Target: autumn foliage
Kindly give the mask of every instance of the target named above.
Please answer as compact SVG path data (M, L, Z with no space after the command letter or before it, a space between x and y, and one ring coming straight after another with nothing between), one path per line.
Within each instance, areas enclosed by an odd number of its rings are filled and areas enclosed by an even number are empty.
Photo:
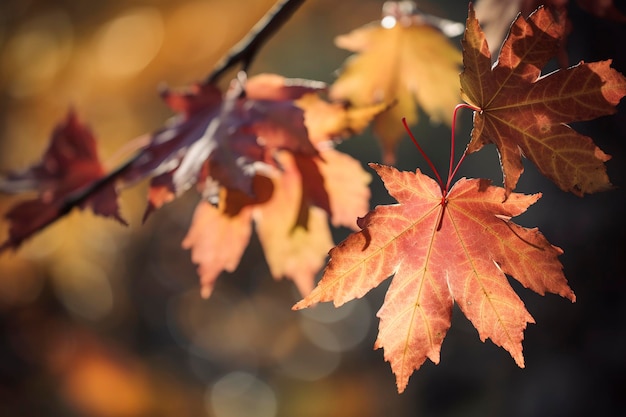
M40 162L23 171L11 173L0 182L0 188L6 192L19 193L34 191L39 195L35 198L18 203L4 215L10 224L9 237L0 247L0 251L11 247L16 248L27 238L65 214L73 207L71 200L76 199L76 192L104 177L105 171L98 157L95 139L90 130L79 121L74 111L70 111L65 121L61 122L53 131L49 145ZM115 190L110 184L100 188L98 192L76 201L76 205L81 209L89 208L96 214L111 217L126 225L120 214Z
M348 59L339 77L332 85L329 95L334 99L347 101L358 106L369 105L382 102L395 103L388 111L380 114L374 119L373 130L381 140L384 163L393 164L398 143L405 131L398 121L405 116L411 125L417 121L417 103L430 117L432 121L451 124L454 107L459 101L459 73L461 61L461 53L442 32L427 21L423 14L411 14L402 9L410 2L387 2L383 11L395 24L390 27L381 26L381 22L374 22L336 38L335 42L338 47L359 53Z
M559 248L552 246L538 230L522 228L511 221L539 199L539 195L510 194L505 201L505 189L490 185L488 180L460 179L445 196L436 181L418 171L414 173L400 172L390 167L375 164L374 168L383 180L386 188L400 204L389 206L380 206L358 221L362 231L352 235L330 252L331 260L317 288L294 307L303 308L320 301L333 301L337 307L352 299L361 297L388 277L394 275L383 305L377 314L380 319L379 334L375 347L385 349L385 359L389 361L397 377L399 391L403 391L413 370L419 368L427 357L435 363L439 362L441 344L450 325L454 301L477 329L481 340L489 339L508 350L520 367L524 365L521 342L527 323L535 322L508 283L505 274L513 277L527 287L541 294L548 292L556 293L575 301L574 293L567 285L558 257L562 252Z
M523 170L521 160L523 154L534 163L542 174L554 181L561 189L580 195L604 190L610 187L604 164L610 157L597 147L591 139L576 132L565 123L587 120L614 113L615 107L625 93L626 81L622 75L610 68L610 62L584 63L543 76L540 71L557 52L565 29L563 20L556 20L550 12L541 8L527 20L518 17L511 27L509 35L502 47L496 64L492 69L489 48L472 10L463 42L464 52L464 70L461 75L461 88L465 100L480 109L474 120L474 128L468 152L476 152L488 143L495 143L499 151L507 194L514 189Z
M515 192L525 157L562 190L581 196L612 188L604 165L611 157L567 124L611 114L626 92L626 78L610 67L611 61L583 63L542 76L541 70L558 54L567 28L563 15L541 7L528 18L516 17L495 61L471 4L460 51L441 29L417 10L391 3L384 27L378 21L336 38L337 46L354 52L333 84L266 74L249 77L241 70L225 89L213 77L182 90L164 90L161 96L174 114L128 161L107 172L99 159L95 138L73 109L56 128L40 161L24 171L9 173L0 182L0 190L12 193L36 192L36 197L18 203L5 214L10 230L0 250L17 249L23 242L76 207L125 223L118 206L119 191L147 178L150 182L144 221L156 210L194 187L201 198L182 244L198 267L203 297L209 297L221 272L236 270L253 233L258 236L272 277L292 279L304 298L293 307L299 310L327 300L338 306L363 295L393 275L382 307L376 348L382 348L396 376L399 393L406 388L410 375L428 359L438 364L443 340L450 327L455 302L477 330L481 341L488 339L507 350L519 366L523 367L522 341L527 324L535 321L507 280L509 276L538 294L555 293L574 302L576 297L568 285L558 258L563 251L550 243L539 230L520 226L512 220L539 200L541 193L527 195ZM466 150L456 167L451 160L446 183L435 169L435 180L420 171L402 172L388 165L370 164L397 203L369 210L370 176L356 159L335 149L335 144L365 130L370 124L381 143L383 162L392 165L404 128L400 120L417 123L418 106L434 121L453 126L458 101L474 111L472 135ZM478 152L488 143L497 146L504 180L502 188L485 179L461 178L453 184L453 176L467 154ZM351 228L355 232L334 248L329 224ZM330 259L317 286L314 279L330 254Z
M533 319L507 281L505 273L539 294L555 293L575 301L574 293L568 286L558 259L561 249L550 244L538 230L521 227L510 221L539 199L540 195L525 195L512 192L522 171L521 158L522 153L538 165L540 171L565 190L580 195L607 189L609 185L603 163L609 159L590 139L576 133L563 122L573 120L584 120L615 112L614 107L626 93L626 80L606 63L583 64L539 78L541 69L554 55L564 28L548 10L540 9L528 19L517 17L502 48L497 64L492 68L489 50L471 5L464 38L464 70L461 76L462 94L475 109L473 137L465 152L477 152L485 143L495 143L500 153L505 187L493 187L487 180L461 179L451 189L439 179L439 184L418 171L414 174L383 166L373 166L399 205L378 207L359 221L361 231L349 237L330 252L330 261L318 286L293 308L300 309L322 301L333 301L336 306L363 295L389 277L394 276L379 314L379 335L374 347L383 348L397 379L398 391L403 392L411 374L428 358L435 363L439 362L441 344L450 325L453 301L457 304L478 331L481 340L489 339L509 352L519 366L524 367L522 352L523 331Z

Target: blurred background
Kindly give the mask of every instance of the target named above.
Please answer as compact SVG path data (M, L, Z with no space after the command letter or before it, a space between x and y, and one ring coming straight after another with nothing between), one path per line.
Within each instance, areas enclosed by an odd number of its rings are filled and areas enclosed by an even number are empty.
M621 104L616 115L574 125L590 137L613 158L607 165L615 190L581 199L561 192L527 165L518 190L545 194L518 222L528 227L539 227L550 241L566 251L561 260L578 301L574 304L553 295L542 297L513 284L538 324L528 327L524 344L526 368L520 370L506 352L478 339L477 333L457 308L438 366L428 362L412 376L405 394L397 395L394 377L380 350L372 350L377 331L376 311L380 308L388 281L362 299L335 310L330 304L297 313L289 309L300 298L291 282L272 280L255 237L235 273L222 275L210 300L200 299L198 279L188 253L179 247L199 197L192 192L158 211L142 226L146 183L123 192L121 206L130 227L77 211L30 239L19 251L0 254L0 416L134 417L139 416L283 417L290 416L587 416L626 416L626 212L625 172L626 106ZM274 3L269 0L112 0L105 2L73 0L1 0L0 5L0 171L24 168L38 160L53 128L72 106L97 136L102 158L112 168L131 152L134 138L159 128L171 114L156 92L160 84L178 88L203 79L217 62ZM333 37L380 18L381 0L309 0L261 50L250 73L270 72L331 82L348 53L333 46ZM569 7L571 27L567 48L570 64L612 58L614 67L626 74L626 25L589 15L572 2ZM430 124L424 114L413 131L440 170L447 166L449 128ZM501 180L495 149L489 148L468 158L461 175ZM376 140L367 132L340 145L340 149L367 163L381 160ZM467 13L466 1L422 1L418 7L429 13L463 23ZM407 137L401 144L397 166L408 171L427 167ZM372 206L392 202L379 180L374 178ZM462 114L458 143L466 143L471 125L471 114ZM18 199L0 195L0 212L4 212ZM335 230L336 242L346 237L348 230ZM6 236L7 224L0 224L0 237Z

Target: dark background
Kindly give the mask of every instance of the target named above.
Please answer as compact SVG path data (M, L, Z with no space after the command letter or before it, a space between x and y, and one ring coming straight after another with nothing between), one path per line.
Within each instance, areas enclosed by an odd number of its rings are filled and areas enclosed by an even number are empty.
M132 226L128 229L86 213L74 213L27 242L18 252L0 255L0 416L360 416L626 416L626 290L625 169L626 108L623 102L616 115L572 125L613 157L606 165L615 190L581 198L561 192L528 164L517 191L543 194L543 198L518 220L523 226L538 227L552 243L564 249L561 262L578 300L574 305L556 295L539 296L512 282L537 323L526 330L524 343L525 369L518 368L507 352L481 340L457 308L442 350L440 365L426 364L412 376L405 394L397 395L394 377L380 350L372 351L377 329L375 314L381 304L388 281L362 299L335 310L329 305L298 313L289 310L299 297L291 283L272 281L255 238L245 254L238 271L222 276L210 300L201 300L194 266L180 246L198 198L193 192L158 211L144 226L140 221L145 201L145 183L123 193L122 207ZM157 129L170 114L155 92L160 83L181 87L204 77L216 62L268 8L272 1L38 1L3 1L0 6L0 170L25 168L39 157L54 125L72 105L98 136L102 155L113 166L121 160L116 152L141 134ZM268 42L253 65L250 73L269 72L330 82L348 53L333 47L332 38L379 17L381 1L310 1ZM573 3L568 7L572 30L566 45L570 64L613 58L613 67L626 74L626 25L585 13ZM449 129L430 124L423 113L413 131L441 171L447 162ZM501 182L496 151L491 146L466 160L461 174ZM381 161L376 141L368 132L339 146L365 163ZM464 22L468 4L453 0L419 3L423 11ZM407 138L401 143L397 168L408 170L427 166ZM392 202L378 179L373 180L371 206ZM471 115L463 112L458 143L468 140ZM0 196L0 210L4 213L17 198ZM347 230L337 230L337 242L347 236Z

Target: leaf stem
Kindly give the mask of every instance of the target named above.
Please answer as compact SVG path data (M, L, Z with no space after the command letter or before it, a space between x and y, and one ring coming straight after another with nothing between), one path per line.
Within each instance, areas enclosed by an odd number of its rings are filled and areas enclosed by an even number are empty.
M216 66L206 79L204 83L209 84L215 83L225 72L238 63L242 62L242 70L247 72L249 66L262 44L268 40L292 15L306 0L281 0L275 4L238 44L235 45L230 51Z
M458 162L454 167L454 158L456 143L455 145L456 122L457 117L457 113L461 108L465 108L470 109L474 111L480 111L481 109L465 103L461 103L454 107L452 122L451 127L451 139L450 156L448 176L445 188L446 192L449 191L452 180L456 174L460 166L464 160L467 154L467 148L466 148Z
M445 193L445 189L442 180L438 171L419 143L417 141L411 131L408 125L405 117L403 117L402 122L405 128L411 139L433 172L442 191L442 193Z

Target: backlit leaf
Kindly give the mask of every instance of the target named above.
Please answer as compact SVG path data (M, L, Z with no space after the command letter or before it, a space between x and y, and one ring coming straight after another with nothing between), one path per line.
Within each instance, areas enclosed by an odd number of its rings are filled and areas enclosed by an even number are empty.
M388 111L376 116L373 129L382 142L383 158L386 163L393 163L398 142L405 132L400 121L404 116L410 124L416 123L418 117L417 104L423 109L433 121L450 124L454 107L459 102L458 77L461 61L461 54L441 31L428 23L419 14L394 17L393 25L389 24L383 27L380 22L373 22L344 35L337 37L335 41L338 47L359 53L347 60L338 79L331 87L330 95L333 100L345 100L358 107L381 103L394 104Z
M80 122L74 112L70 111L65 120L57 126L52 134L51 141L40 162L21 172L12 172L0 180L0 191L8 193L19 193L34 191L38 193L37 198L21 202L12 207L4 216L10 222L9 238L0 246L0 250L18 247L23 241L51 223L68 213L68 199L79 198L80 191L86 186L105 176L105 171L98 157L95 139L90 130ZM112 183L96 189L94 193L77 205L83 209L88 207L96 214L107 217L111 217L126 225L120 214L117 199L117 191Z
M556 20L551 13L541 7L527 20L519 16L511 27L510 32L502 47L497 63L492 67L488 46L471 5L463 43L464 70L461 76L462 95L467 102L481 109L475 113L471 142L468 146L468 153L479 151L485 144L494 143L499 150L507 195L514 189L523 170L521 159L522 155L534 163L542 174L554 181L561 189L579 195L605 190L611 187L604 164L610 157L597 147L590 138L576 132L565 123L588 120L616 112L615 106L626 93L626 79L610 67L611 61L584 63L543 76L540 71L555 54L564 31L564 23Z
M400 204L378 207L359 220L360 231L351 235L330 252L330 260L319 285L293 308L300 309L325 301L333 301L336 306L364 295L390 276L394 276L378 315L380 319L379 334L374 347L383 348L397 379L398 391L403 392L411 374L428 358L435 363L439 362L441 345L450 325L453 302L457 304L478 331L481 340L489 339L508 351L520 367L524 366L522 351L523 330L533 319L509 284L505 275L510 275L523 285L540 294L551 292L575 301L574 293L568 286L557 257L563 252L549 243L537 229L527 229L513 223L510 218L521 214L541 196L513 193L504 201L505 189L491 186L487 180L460 179L444 198L437 182L421 173L400 172L390 167L372 164L391 194Z

